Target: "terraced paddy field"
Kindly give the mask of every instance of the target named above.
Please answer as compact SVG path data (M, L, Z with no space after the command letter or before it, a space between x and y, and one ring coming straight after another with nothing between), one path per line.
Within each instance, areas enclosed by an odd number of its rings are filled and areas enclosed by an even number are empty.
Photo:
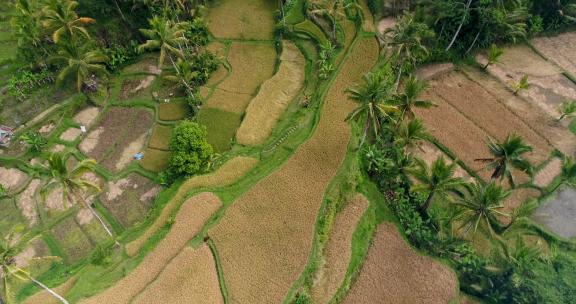
M539 52L546 58L555 63L573 76L576 75L576 55L573 50L576 43L576 33L568 32L556 36L546 37L539 37L532 40L530 42L535 48Z
M209 231L219 253L223 272L231 303L244 303L281 302L291 286L305 266L312 242L315 220L327 185L338 169L344 157L351 132L344 119L354 105L346 101L345 89L359 80L362 74L374 65L378 56L378 44L372 37L359 40L344 63L326 96L321 117L313 135L282 167L259 182L230 206L218 225Z
M275 1L259 0L246 0L239 3L234 1L218 0L211 3L210 12L207 19L210 30L216 38L251 40L271 40L273 37L274 22L273 13L277 7Z

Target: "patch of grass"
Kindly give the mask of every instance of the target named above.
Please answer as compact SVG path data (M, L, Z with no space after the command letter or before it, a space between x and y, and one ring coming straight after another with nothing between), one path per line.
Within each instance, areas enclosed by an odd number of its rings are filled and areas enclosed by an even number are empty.
M165 121L175 121L183 119L190 116L190 108L184 100L176 100L166 103L160 103L158 106L158 119Z
M570 124L569 127L570 131L574 134L576 135L576 119L573 119Z
M157 124L154 128L148 145L149 148L160 150L166 150L166 151L170 149L170 143L173 127L174 126L166 126Z
M73 217L69 217L62 221L56 226L52 230L53 235L60 246L65 255L64 259L69 263L75 263L88 256L93 248L93 244L89 240L87 236L75 221Z
M0 236L3 239L6 234L10 232L10 230L15 228L20 224L24 222L21 214L18 208L17 208L15 200L12 198L6 198L4 199L0 199Z
M207 135L207 139L217 153L221 153L229 150L231 146L231 142L241 121L241 117L239 114L214 108L202 108L198 116L198 122L206 126L208 132Z
M139 162L140 166L146 170L153 172L157 172L158 173L164 171L168 166L170 156L170 152L168 151L159 150L151 148L147 148L144 152L144 158Z
M294 28L296 32L300 32L306 34L321 44L327 43L328 41L325 34L324 33L317 25L312 22L308 20L307 20L295 25Z

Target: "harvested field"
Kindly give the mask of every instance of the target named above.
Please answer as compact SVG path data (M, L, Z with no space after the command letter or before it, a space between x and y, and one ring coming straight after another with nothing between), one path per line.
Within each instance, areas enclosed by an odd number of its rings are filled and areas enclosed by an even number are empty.
M556 121L557 116L552 116L540 107L538 103L515 96L500 83L491 77L474 69L464 69L463 72L471 79L483 87L502 104L518 116L537 133L544 138L555 148L568 155L573 155L576 151L576 139L570 131Z
M283 42L283 51L280 59L281 63L278 71L274 76L263 83L258 93L250 103L246 110L246 114L238 131L236 137L238 143L245 145L256 145L264 143L271 133L275 125L290 103L294 99L301 89L304 83L305 75L305 58L297 47L293 43L287 42Z
M569 33L564 33L554 37L539 37L531 40L531 44L545 57L563 68L574 77L576 74L576 55L574 51L574 48L576 44L576 33L568 32Z
M197 118L198 122L207 128L207 140L213 147L216 153L221 153L230 150L231 142L235 135L237 129L241 122L241 115L232 112L228 112L220 109L203 107L200 111Z
M140 249L149 238L159 229L164 226L171 213L183 201L190 190L202 188L224 187L232 184L251 170L258 163L258 159L242 156L238 156L225 163L215 171L209 174L197 176L191 178L181 185L176 194L164 208L159 216L151 226L137 239L131 242L126 245L126 251L128 255L133 256L138 253Z
M146 170L153 172L162 172L168 167L170 155L169 151L158 150L149 148L144 149L144 155L143 159L139 162L140 166Z
M376 31L375 26L375 24L373 16L368 6L367 0L360 0L359 2L361 9L362 7L363 22L362 27L364 31L369 32L374 32Z
M207 220L222 206L220 199L212 193L201 193L187 200L181 207L169 232L156 248L147 255L137 268L110 288L100 294L80 302L87 304L92 303L96 304L105 303L110 304L117 303L122 304L127 303L145 289L163 270L170 262L175 257L179 254L188 241L194 237L202 228Z
M169 263L155 281L148 286L143 292L134 299L132 303L144 304L171 303L189 303L192 301L196 304L211 304L224 303L221 292L213 256L208 246L204 244L199 249L185 248Z
M504 51L499 63L493 65L488 68L489 72L510 88L516 83L525 75L529 75L530 88L520 94L530 99L546 111L551 116L557 117L560 115L557 110L558 106L566 99L576 99L576 85L563 75L561 69L544 59L534 52L527 46L520 46L508 47ZM477 57L480 63L484 64L487 60L483 54Z
M28 176L23 172L15 168L8 168L0 167L0 183L7 191L11 192L17 190L22 187L28 178Z
M274 1L262 0L244 0L240 2L233 0L217 0L212 3L206 20L210 31L216 38L238 39L269 40L273 40L273 31L275 27L274 13L276 6Z
M130 157L140 150L143 145L145 137L153 122L153 116L147 110L131 108L115 107L110 109L94 131L90 132L85 140L80 145L80 150L88 156L97 160L102 165L108 169L115 172L123 167L117 165L119 160L122 160L124 153L124 162L126 162L128 153ZM129 147L132 143L133 147Z
M555 158L543 168L539 171L535 175L533 183L537 186L544 188L551 184L556 177L561 174L562 166L562 162L560 158Z
M504 140L510 133L515 133L523 137L525 141L534 148L534 152L529 154L529 158L536 163L540 163L548 158L552 148L545 138L537 133L517 115L512 112L500 102L497 98L484 88L460 73L456 72L452 72L436 78L430 82L432 91L437 95L447 102L466 118L476 125L481 127L492 137L498 140ZM457 132L465 133L461 131L468 129L456 124L450 128L458 128ZM488 138L482 138L482 144L484 144ZM451 125L454 122L445 118ZM471 162L465 161L470 166L472 166ZM475 140L475 138L471 137L467 140ZM483 150L475 150L474 152L480 152ZM468 149L467 154L473 151ZM485 157L490 154L484 154ZM433 97L432 100L436 101Z
M100 196L100 200L106 208L124 227L128 227L144 219L148 211L152 204L155 197L144 196L149 191L157 187L152 181L140 175L134 173L126 177L115 182L109 181L106 187L106 191Z
M72 142L70 141L75 141L81 133L81 130L77 128L69 128L60 135L60 140L67 141Z
M29 184L26 189L22 192L18 198L18 207L23 215L27 220L29 226L33 226L37 223L39 218L38 214L37 205L39 199L37 195L41 181L38 179L33 179Z
M158 123L154 128L148 144L148 147L159 150L163 150L167 151L170 150L170 142L173 128L173 126L158 125Z
M232 74L223 81L218 87L214 93L206 102L205 106L224 110L237 113L242 113L248 104L260 84L264 81L273 76L276 59L276 52L273 43L237 42L233 42L230 47L228 57L228 61L232 70Z
M59 244L66 256L62 257L69 263L74 263L88 256L94 247L87 235L82 230L80 226L75 221L74 217L69 217L62 221L52 229L52 234Z
M84 109L75 115L73 121L81 125L83 125L87 127L90 127L97 117L100 112L100 109L96 107L91 106Z
M454 64L450 63L440 63L438 64L431 64L420 67L416 72L416 75L419 79L424 80L429 80L436 77L440 76L442 74L450 72L454 70Z
M158 115L160 120L169 121L175 121L184 119L190 115L190 108L184 100L175 100L168 102L163 102L159 103L158 108Z
M46 291L43 290L26 299L23 303L26 304L60 304L61 302L57 299L53 297ZM72 289L76 283L76 278L70 278L64 283L53 289L56 293L65 296L66 293Z
M226 211L219 224L209 231L218 251L231 303L280 303L292 284L302 272L307 262L311 248L317 214L324 196L324 191L340 166L345 155L350 135L350 129L344 119L355 106L350 102L346 102L345 89L360 80L362 74L371 69L377 60L379 47L375 39L368 38L359 40L327 93L320 120L311 138L297 149L294 155L277 170L260 181L252 188L236 200Z
M408 303L412 304L423 303L448 303L454 298L458 296L458 285L456 276L451 269L428 257L419 255L407 244L393 224L385 223L378 227L373 243L369 250L368 255L357 280L343 302L347 304L376 303Z
M351 257L352 236L360 219L368 207L369 203L367 199L361 194L357 194L354 198L349 201L344 209L336 215L331 233L328 241L324 249L325 260L315 280L311 295L315 303L319 304L328 303L342 283L346 274Z

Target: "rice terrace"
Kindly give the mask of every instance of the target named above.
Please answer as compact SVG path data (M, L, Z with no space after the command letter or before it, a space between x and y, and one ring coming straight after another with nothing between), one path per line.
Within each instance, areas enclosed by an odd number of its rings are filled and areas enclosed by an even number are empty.
M297 304L576 303L576 0L177 0L6 0L0 13L0 304L115 303Z

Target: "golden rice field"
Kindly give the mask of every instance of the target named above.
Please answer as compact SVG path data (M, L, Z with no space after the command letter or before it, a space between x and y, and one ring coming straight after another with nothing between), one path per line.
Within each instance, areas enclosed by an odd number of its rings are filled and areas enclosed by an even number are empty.
M277 170L260 181L231 205L217 225L209 231L221 258L221 263L231 303L280 303L305 266L311 248L316 217L323 198L324 191L344 159L350 135L349 126L343 121L354 105L346 100L345 89L360 80L361 75L372 67L376 63L378 56L378 44L374 38L360 39L344 63L340 72L327 93L320 120L313 136L297 150L291 158Z
M207 22L210 30L213 35L218 38L254 40L273 40L273 32L275 25L273 13L276 9L276 2L264 0L251 0L233 1L217 0L211 3Z

